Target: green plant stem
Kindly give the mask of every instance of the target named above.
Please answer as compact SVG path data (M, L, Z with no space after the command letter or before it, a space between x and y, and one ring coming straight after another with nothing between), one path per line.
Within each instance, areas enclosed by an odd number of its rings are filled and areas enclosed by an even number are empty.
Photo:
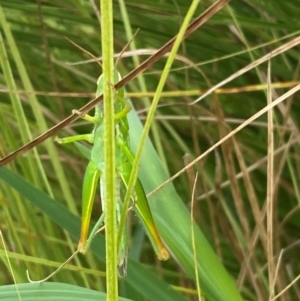
M107 294L107 300L112 301L117 301L118 297L118 278L116 270L117 264L117 240L116 217L116 206L115 201L116 197L115 188L116 173L115 168L115 148L114 125L114 94L113 85L114 81L113 42L113 15L112 0L101 0L100 3L102 19L102 49L103 63L104 93L104 141L105 147L104 152L105 166L104 173L105 191L104 191L106 206L105 222L106 228L106 272Z

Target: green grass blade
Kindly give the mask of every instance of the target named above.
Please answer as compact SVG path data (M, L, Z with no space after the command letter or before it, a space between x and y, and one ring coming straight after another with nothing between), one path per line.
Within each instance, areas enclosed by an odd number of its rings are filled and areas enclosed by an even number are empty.
M172 184L169 184L149 198L149 204L161 235L172 253L191 278L194 278L194 262L191 235L190 214L180 198ZM234 300L240 301L242 299L236 288L232 278L227 272L217 257L199 228L195 225L195 235L198 265L198 270L200 277L200 286L203 293L211 300L217 300L221 301ZM162 167L159 159L149 139L147 139L140 164L140 178L147 194L153 190L169 178ZM138 145L143 126L135 112L129 112L129 118L131 147L134 151Z
M89 301L106 301L106 294L89 289L78 286L68 284L60 283L46 283L40 284L22 283L17 285L12 285L0 286L0 300L11 301L21 300L24 301L32 301L36 300L41 301L51 301L55 300L76 301L88 300ZM123 301L130 300L123 298L118 298L118 300Z

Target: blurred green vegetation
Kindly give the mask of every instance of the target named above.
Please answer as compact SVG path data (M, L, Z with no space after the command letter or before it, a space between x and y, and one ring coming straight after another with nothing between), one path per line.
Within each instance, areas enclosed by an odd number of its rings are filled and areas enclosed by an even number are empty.
M274 109L274 153L268 156L268 121L266 113L202 159L187 173L182 174L172 182L185 205L190 212L193 182L197 171L196 198L193 210L195 220L246 300L265 300L279 293L299 275L298 245L300 196L298 186L300 177L299 138L300 113L299 96L294 94ZM149 136L169 176L184 168L184 155L190 154L190 160L195 159L227 134L267 105L267 62L236 78L214 94L192 106L187 106L206 90L237 71L299 35L298 3L293 1L234 0L183 42L169 77ZM48 1L2 0L0 4L0 46L5 49L10 70L6 70L2 59L0 74L0 154L1 158L28 142L68 116L73 109L78 109L94 97L95 82L101 71L98 64L84 62L90 59L88 55L71 44L65 37L97 56L101 56L101 30L97 5L94 1ZM0 285L27 281L25 273L27 268L38 280L48 275L76 249L77 240L71 238L72 233L61 224L57 225L34 205L24 201L25 192L20 194L2 181L0 185L0 227L13 269L8 267L7 256L1 246ZM6 166L25 179L45 197L55 198L73 214L79 216L81 208L81 185L86 163L76 148L69 146L60 147L54 144L53 139L48 140ZM159 48L177 33L190 3L182 0L164 1L126 1L128 20L124 16L118 1L114 1L115 53L120 53L130 38L126 35L125 26L130 26L133 33L139 30L129 48L144 49L148 54ZM134 217L131 222L133 226L131 255L134 260L142 263L156 275L153 286L128 281L120 284L122 296L134 300L155 299L154 288L169 295L164 283L174 286L176 298L198 300L195 279L183 262L172 260L162 263L157 261L149 243ZM54 281L105 291L104 266L91 252L84 258L80 255L66 268L54 277ZM271 59L272 98L276 99L298 83L299 63L299 45ZM162 58L137 80L132 80L126 89L143 123L153 94L167 58ZM275 183L272 192L273 211L273 259L270 253L270 234L267 230L267 184L272 177ZM118 60L118 69L124 76L149 55L126 57L126 48L122 59ZM91 131L90 125L78 120L60 132L60 136ZM299 300L299 287L297 282L277 300ZM133 279L144 278L136 272L143 271L136 262L131 262ZM171 199L163 201L169 204L169 215L180 216L182 212L175 212ZM199 4L198 14L204 11L213 1L204 1ZM92 219L97 220L101 201L97 199ZM267 162L272 156L274 160L274 172L267 171ZM271 276L275 294L271 293L268 268L277 272ZM149 166L150 177L159 177ZM220 275L211 271L218 283ZM145 294L136 289L140 285Z

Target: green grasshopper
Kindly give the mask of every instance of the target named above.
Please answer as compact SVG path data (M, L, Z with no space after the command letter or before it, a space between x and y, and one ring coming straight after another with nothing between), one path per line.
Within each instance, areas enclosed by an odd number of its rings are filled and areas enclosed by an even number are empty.
M104 159L104 141L103 106L100 104L95 107L95 112L94 116L86 115L82 115L81 118L94 124L94 128L92 133L61 138L55 138L58 143L63 144L81 141L86 141L92 144L90 155L86 155L90 160L86 169L84 177L82 195L82 211L81 234L78 246L78 251L82 253L86 253L93 238L96 232L103 223L106 209L104 195L104 180L103 173L105 164ZM115 113L116 155L117 177L116 181L117 193L116 208L117 224L119 229L121 216L121 212L129 208L124 208L122 197L124 197L128 184L134 158L134 155L130 149L129 142L129 129L127 115L131 108L124 98L124 88L116 91L115 100ZM143 187L139 179L138 179L135 185L132 197L134 208L143 224L149 237L155 251L160 260L168 260L169 254L159 234L153 219ZM120 277L126 276L127 258L127 232L125 226L121 234L121 238L118 253L118 272ZM100 181L100 187L102 207L103 212L88 238L88 235L92 209L96 192ZM97 82L96 98L103 93L103 78L101 74ZM116 84L121 78L119 73L115 70L114 79ZM83 152L81 144L79 149Z

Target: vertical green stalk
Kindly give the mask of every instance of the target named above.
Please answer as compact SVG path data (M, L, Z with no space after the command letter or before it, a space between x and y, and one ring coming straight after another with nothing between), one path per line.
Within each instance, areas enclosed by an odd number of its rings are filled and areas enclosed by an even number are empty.
M112 0L100 0L100 4L102 17L102 40L103 73L104 85L103 89L104 97L104 142L105 146L104 151L105 167L104 171L105 187L105 193L104 191L106 206L105 224L106 226L106 271L107 293L107 300L112 301L117 301L118 295L118 277L116 272L117 262L117 237L116 220L115 185L116 176L115 159L114 111L114 90L113 85L114 81L113 42L113 15Z
M138 167L142 153L143 147L145 143L154 117L155 111L157 106L165 83L173 62L175 58L177 52L182 41L187 28L194 14L197 7L201 0L193 0L185 17L179 31L162 73L152 102L149 110L148 114L140 140L138 148L135 155L135 158L132 165L132 170L128 184L127 191L124 199L124 203L127 203L131 195L134 188L134 185L138 177Z

